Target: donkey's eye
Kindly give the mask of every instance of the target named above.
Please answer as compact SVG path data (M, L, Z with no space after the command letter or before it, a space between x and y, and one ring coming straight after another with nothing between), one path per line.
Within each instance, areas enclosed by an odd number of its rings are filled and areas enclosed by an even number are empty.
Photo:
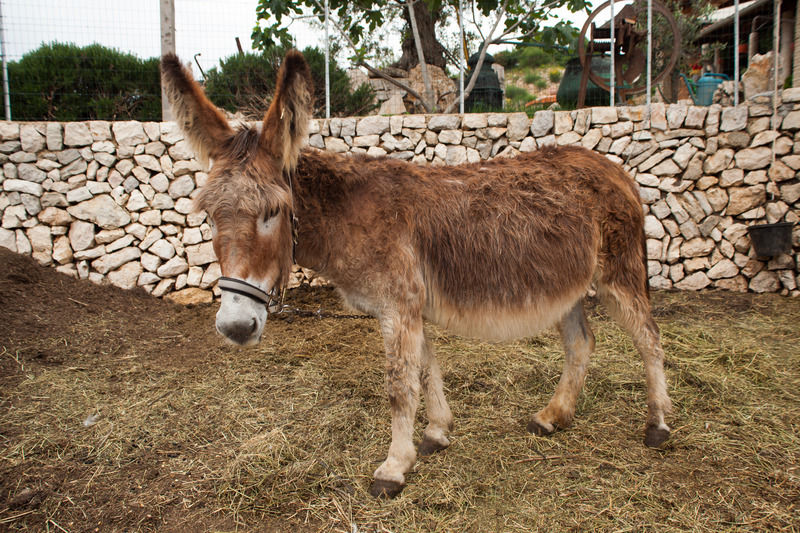
M267 211L264 217L264 222L267 222L272 219L279 214L279 210L276 206Z

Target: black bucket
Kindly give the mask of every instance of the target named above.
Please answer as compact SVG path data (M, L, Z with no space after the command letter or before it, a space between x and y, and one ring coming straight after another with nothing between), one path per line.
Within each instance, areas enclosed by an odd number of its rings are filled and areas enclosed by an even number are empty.
M761 257L776 256L791 252L792 248L792 228L795 223L787 222L779 223L754 225L747 228L752 243L757 255Z

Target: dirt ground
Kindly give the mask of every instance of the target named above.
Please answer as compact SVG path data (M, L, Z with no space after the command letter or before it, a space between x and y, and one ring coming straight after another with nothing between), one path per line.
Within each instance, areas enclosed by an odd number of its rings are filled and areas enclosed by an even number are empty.
M573 426L544 439L525 433L524 419L547 402L559 377L563 352L555 333L504 345L468 341L431 328L456 422L450 449L418 462L401 497L388 502L372 500L366 493L372 473L385 455L390 437L388 405L383 388L382 345L375 320L272 319L260 345L244 349L227 346L213 330L215 305L186 308L144 294L74 280L0 248L0 531L340 531L344 532L389 531L799 531L800 522L800 299L725 293L654 293L653 305L667 355L667 376L675 407L672 438L661 451L642 446L645 405L641 364L629 339L590 300L589 312L598 345ZM333 290L300 288L290 293L291 304L308 309L341 310Z

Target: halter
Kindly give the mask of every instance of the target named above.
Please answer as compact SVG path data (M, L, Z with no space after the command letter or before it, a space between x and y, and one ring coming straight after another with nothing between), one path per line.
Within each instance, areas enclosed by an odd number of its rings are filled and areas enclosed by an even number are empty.
M246 281L240 279L227 277L219 277L217 285L221 291L226 291L241 295L251 299L266 306L268 315L273 305L277 305L279 314L284 308L284 300L286 292L286 284L281 288L279 298L277 294L278 290L274 287L269 293L254 285ZM290 191L291 207L290 218L292 226L291 229L292 235L291 258L292 264L295 265L295 251L297 243L297 224L298 220L295 215L293 187L291 176L287 176Z

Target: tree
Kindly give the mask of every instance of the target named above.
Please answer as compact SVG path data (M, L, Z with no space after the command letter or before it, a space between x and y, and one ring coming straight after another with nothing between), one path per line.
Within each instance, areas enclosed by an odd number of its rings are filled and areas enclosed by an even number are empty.
M353 52L352 60L356 64L400 87L419 100L428 113L437 111L432 95L431 82L425 66L439 61L439 50L445 56L444 46L436 47L436 25L445 23L447 14L456 12L459 2L455 0L357 0L350 2L342 0L330 0L331 22ZM565 6L573 12L588 8L588 0L463 0L464 11L472 13L472 21L482 38L476 70L481 69L489 45L512 40L524 40L538 33L544 34L544 26L556 8ZM368 48L364 43L369 34L392 18L402 16L409 26L404 33L402 67L416 64L408 57L416 53L416 60L421 66L426 95L421 95L405 84L374 68L366 58ZM320 20L324 19L324 9L321 0L301 0L297 2L287 2L283 0L259 0L257 15L259 22L253 33L254 46L262 48L290 42L289 25L283 25L284 19L289 19L289 24L309 12ZM494 19L489 32L485 34L481 31L476 13ZM469 95L477 78L473 76L464 93L465 97ZM549 34L557 37L570 32L556 31ZM413 40L413 48L405 43L409 38ZM444 111L451 112L456 102Z
M159 58L143 59L96 44L83 47L64 43L51 43L25 54L19 61L8 63L11 102L15 120L49 120L68 121L94 119L109 120L160 120L161 111Z
M275 88L277 72L286 49L278 47L261 54L239 54L220 60L219 68L215 67L206 72L205 83L206 94L217 106L232 112L241 111L249 118L261 118L268 105ZM331 61L330 66L331 96L331 111L334 116L350 116L365 113L374 108L374 91L368 83L353 90L346 72ZM303 52L312 73L314 92L313 104L315 114L319 115L324 109L325 99L324 74L324 55L317 47L307 47Z

